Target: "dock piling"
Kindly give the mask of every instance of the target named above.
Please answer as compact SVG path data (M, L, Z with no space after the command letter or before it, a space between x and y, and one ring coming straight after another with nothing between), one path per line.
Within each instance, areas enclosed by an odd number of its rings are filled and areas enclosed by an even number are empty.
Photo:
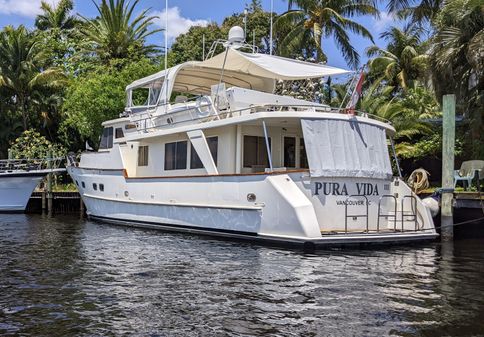
M454 169L455 130L455 95L452 94L443 96L443 129L442 152L442 186L441 209L441 240L445 242L453 240L453 194L454 183L453 179Z
M47 176L47 206L48 216L52 216L53 203L52 186L52 182L53 176L51 171ZM48 154L47 161L47 165L48 169L52 170L52 160L53 156L51 151L49 151Z

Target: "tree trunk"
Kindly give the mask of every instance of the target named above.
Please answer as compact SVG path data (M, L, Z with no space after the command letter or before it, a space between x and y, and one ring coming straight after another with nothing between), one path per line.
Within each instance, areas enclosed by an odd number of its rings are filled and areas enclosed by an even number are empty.
M18 95L19 100L20 110L22 117L23 123L23 127L24 131L26 131L28 127L28 119L27 112L25 106L25 97L22 95Z

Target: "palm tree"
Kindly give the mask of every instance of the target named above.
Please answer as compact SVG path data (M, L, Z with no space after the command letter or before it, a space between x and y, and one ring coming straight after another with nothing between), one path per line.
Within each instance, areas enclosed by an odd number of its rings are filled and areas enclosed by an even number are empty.
M0 33L0 86L9 91L22 118L24 130L28 130L29 116L29 104L32 93L37 89L48 87L54 87L64 83L64 74L57 68L43 68L45 55L41 52L41 47L36 38L22 25L16 29L10 26L5 27Z
M100 15L93 20L84 19L86 27L81 31L87 39L91 42L90 51L94 52L104 61L119 58L125 58L132 54L147 55L154 53L159 49L154 45L145 45L147 37L158 32L163 31L163 29L149 30L156 16L147 16L149 9L144 10L137 17L133 18L133 13L140 0L134 0L131 5L129 1L121 0L102 0L100 6L93 1Z
M365 27L350 18L359 15L370 15L377 16L379 12L372 0L363 0L359 1L345 0L289 0L289 10L281 15L275 22L275 27L276 31L285 32L285 36L280 43L280 53L284 55L294 54L305 48L308 54L315 54L317 61L327 62L327 57L323 50L322 41L324 38L333 37L343 56L349 65L355 68L359 65L359 55L351 43L348 31L358 34L373 41L372 35ZM298 9L291 9L295 4Z
M421 24L425 23L430 22L434 19L442 7L443 0L389 0L387 4L387 8L389 12L395 14L399 17L404 19L409 18L411 23L417 24Z
M438 97L447 93L456 93L458 111L465 115L470 123L471 136L468 138L472 139L473 155L482 158L484 154L483 136L484 132L483 115L484 95L484 7L481 0L446 0L440 14L435 18L436 34L431 40L430 59L434 86Z
M368 57L374 57L367 62L370 70L370 75L385 79L392 86L396 89L400 88L404 90L415 80L423 78L427 67L428 55L424 53L424 46L419 38L421 29L417 26L413 25L409 25L402 29L395 27L391 27L380 35L381 37L389 42L385 50L375 45L368 48L367 53Z
M41 7L42 13L37 16L35 23L36 28L42 31L57 29L58 30L69 30L74 28L79 21L73 16L69 14L73 9L73 0L60 0L56 7L44 1L41 2Z
M416 137L430 135L434 133L431 127L425 120L426 119L440 115L439 107L432 93L431 93L421 86L416 85L409 88L403 97L393 95L394 89L392 86L385 85L380 81L375 81L365 92L363 97L359 104L361 110L381 118L390 122L396 130L394 138L397 142L396 147L397 154L401 155L411 153L415 151L416 146L414 141L408 142Z

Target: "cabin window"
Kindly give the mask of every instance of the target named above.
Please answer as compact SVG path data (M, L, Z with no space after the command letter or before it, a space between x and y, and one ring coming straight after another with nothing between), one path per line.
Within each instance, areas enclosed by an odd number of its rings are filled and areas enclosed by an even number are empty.
M243 167L250 168L254 166L259 166L268 167L269 163L268 158L266 142L264 137L252 136L244 136ZM271 148L271 138L269 138L269 145Z
M115 137L116 139L121 138L125 137L124 136L123 129L121 128L116 128L115 131Z
M164 170L178 170L187 168L187 141L177 141L179 142L165 143L165 149Z
M92 184L94 190L97 190L97 184L95 183Z
M104 184L99 184L99 189L102 193L104 190Z
M307 156L305 147L304 138L300 138L300 168L309 168Z
M81 182L82 188L85 188L85 182L83 181Z
M283 152L284 150L284 167L295 168L296 166L296 138L294 137L284 137Z
M138 166L148 166L149 150L149 146L139 146L138 149Z
M99 149L108 149L112 148L113 144L113 127L106 127L108 128L104 128L103 131L100 142Z
M217 165L218 143L218 137L214 136L216 137L210 137L206 138L206 140L210 150L210 152L214 161L215 165ZM191 145L190 165L190 169L199 169L204 167L193 145Z
M149 88L145 88L142 87L133 89L132 94L131 92L132 98L131 97L132 102L131 106L144 106L148 105L149 95Z

